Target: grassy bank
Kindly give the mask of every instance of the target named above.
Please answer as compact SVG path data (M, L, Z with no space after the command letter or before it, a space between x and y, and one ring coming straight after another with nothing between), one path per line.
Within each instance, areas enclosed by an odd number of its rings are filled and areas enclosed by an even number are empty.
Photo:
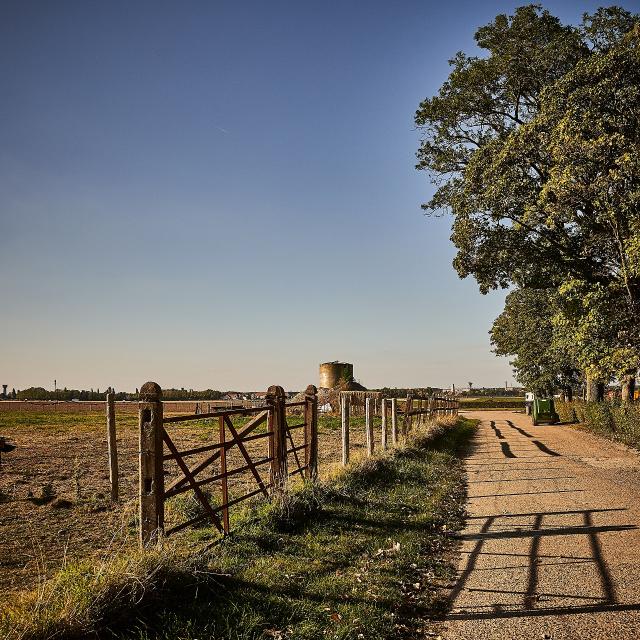
M598 434L640 449L640 405L636 404L629 405L616 401L606 401L598 403L592 402L575 401L571 402L556 402L556 409L562 422L580 423L582 427Z
M207 544L214 534L204 528L168 542L164 550L114 555L98 564L71 565L2 615L0 636L15 640L80 637L181 639L334 638L338 639L395 638L419 634L428 617L440 614L447 606L442 586L453 578L453 570L449 561L455 543L450 534L462 525L465 493L463 471L457 454L475 428L473 422L461 419L453 426L438 426L413 437L406 447L357 463L326 483L308 486L245 514L236 534L209 548Z

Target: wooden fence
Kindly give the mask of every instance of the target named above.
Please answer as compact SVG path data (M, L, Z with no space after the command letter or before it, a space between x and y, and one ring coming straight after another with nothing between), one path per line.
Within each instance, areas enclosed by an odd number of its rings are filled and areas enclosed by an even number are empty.
M262 404L250 407L237 407L165 417L161 389L156 383L148 382L140 390L139 414L140 462L139 490L140 500L140 543L144 546L188 527L209 522L225 536L230 530L230 510L236 505L259 495L267 497L285 490L289 478L297 475L313 481L318 475L318 398L316 386L308 385L302 400L287 401L281 386L270 387ZM382 421L381 446L383 450L396 445L415 425L439 415L458 413L458 402L450 398L409 394L406 399L363 397L367 455L374 455L374 417L378 411ZM180 424L196 420L218 425L216 430L207 434L202 446L180 447ZM342 435L342 463L347 465L350 453L349 432L352 393L346 392L341 395ZM198 508L193 515L166 520L165 506L183 493L192 497ZM112 396L107 403L109 451L115 451L115 432ZM116 481L111 497L117 499L117 459L112 465L111 475Z
M427 421L443 415L458 415L459 401L453 398L437 396L426 397L412 394L408 394L406 399L389 398L369 396L364 398L365 431L368 457L373 455L375 447L374 428L374 417L379 414L376 408L380 407L381 427L381 436L380 441L382 450L386 450L389 445L389 434L394 447L399 441L401 435L404 439L414 426L421 425ZM353 392L342 392L340 396L341 416L342 460L343 466L348 464L350 457L350 419L352 414ZM403 416L401 434L399 430L399 414ZM401 402L405 402L403 406L399 406Z
M283 387L273 386L269 388L264 404L249 408L237 408L169 417L164 417L160 386L150 381L141 388L139 410L140 444L140 543L145 546L162 536L169 535L187 527L209 521L225 536L230 530L230 508L259 494L266 496L284 490L288 478L297 474L309 480L317 476L318 445L317 432L317 388L312 385L307 387L303 401L287 402ZM189 420L217 419L218 423L217 441L180 451L172 436L176 426ZM186 492L191 492L201 507L201 513L165 529L165 501ZM249 490L241 489L239 495L230 496L229 479L242 475L249 476L253 487ZM180 474L165 487L165 462L177 465ZM244 464L229 469L228 462L232 451L238 453ZM287 412L300 415L302 421L292 425L287 422ZM187 459L201 454L207 455L189 466ZM239 417L250 420L237 428L233 420ZM207 486L219 489L216 496L202 488ZM266 430L258 429L266 424Z

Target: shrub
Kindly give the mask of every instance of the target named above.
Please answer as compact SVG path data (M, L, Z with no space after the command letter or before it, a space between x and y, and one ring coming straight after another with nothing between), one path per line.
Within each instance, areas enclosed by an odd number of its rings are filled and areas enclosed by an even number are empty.
M577 420L574 406L574 402L558 402L554 404L561 422L566 423L573 423Z
M607 435L615 431L615 426L613 422L610 406L608 402L589 402L585 404L585 422L589 427L593 431Z
M614 401L607 401L599 403L578 401L572 402L557 402L556 408L560 417L563 422L577 422L582 424L589 430L632 446L640 448L640 405L629 405Z
M524 397L511 397L507 396L504 397L463 398L465 397L458 398L459 402L460 410L479 409L524 409L525 405Z
M640 446L640 407L633 405L617 404L611 406L611 413L617 439L632 446Z

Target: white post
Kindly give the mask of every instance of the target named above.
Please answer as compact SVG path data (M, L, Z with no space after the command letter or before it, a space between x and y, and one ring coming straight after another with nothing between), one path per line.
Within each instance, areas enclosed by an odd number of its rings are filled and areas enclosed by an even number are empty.
M382 450L387 450L387 400L383 398L381 400L381 415L382 419L381 434L381 444Z
M394 446L397 445L398 440L397 419L397 402L395 397L391 399L391 422L392 442Z
M368 456L372 456L374 452L374 432L372 404L372 399L368 396L365 401L365 424Z
M342 400L341 407L342 439L342 465L345 466L349 463L349 424L350 420L349 411L349 397L342 394L341 399Z

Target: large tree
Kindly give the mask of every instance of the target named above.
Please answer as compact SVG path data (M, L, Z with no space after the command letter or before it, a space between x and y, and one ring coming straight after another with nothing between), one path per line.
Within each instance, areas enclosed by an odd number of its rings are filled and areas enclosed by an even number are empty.
M459 52L451 62L453 70L437 96L423 101L416 115L416 123L425 133L418 153L418 168L429 172L438 189L424 208L430 211L449 210L454 217L452 238L458 250L454 264L460 276L474 275L482 292L506 286L553 290L553 295L566 296L564 323L584 335L579 344L586 367L600 365L597 375L604 378L632 370L640 360L640 342L630 329L637 320L640 289L639 166L638 162L640 85L639 34L632 15L616 7L600 9L594 15L586 15L580 28L567 26L536 5L518 8L512 17L500 16L476 33L476 42L489 53L486 58L469 57ZM617 309L612 324L585 321L584 313L571 297L577 290L597 301L600 309ZM600 341L603 331L615 355L605 362L587 354L597 352L587 339L589 327Z

